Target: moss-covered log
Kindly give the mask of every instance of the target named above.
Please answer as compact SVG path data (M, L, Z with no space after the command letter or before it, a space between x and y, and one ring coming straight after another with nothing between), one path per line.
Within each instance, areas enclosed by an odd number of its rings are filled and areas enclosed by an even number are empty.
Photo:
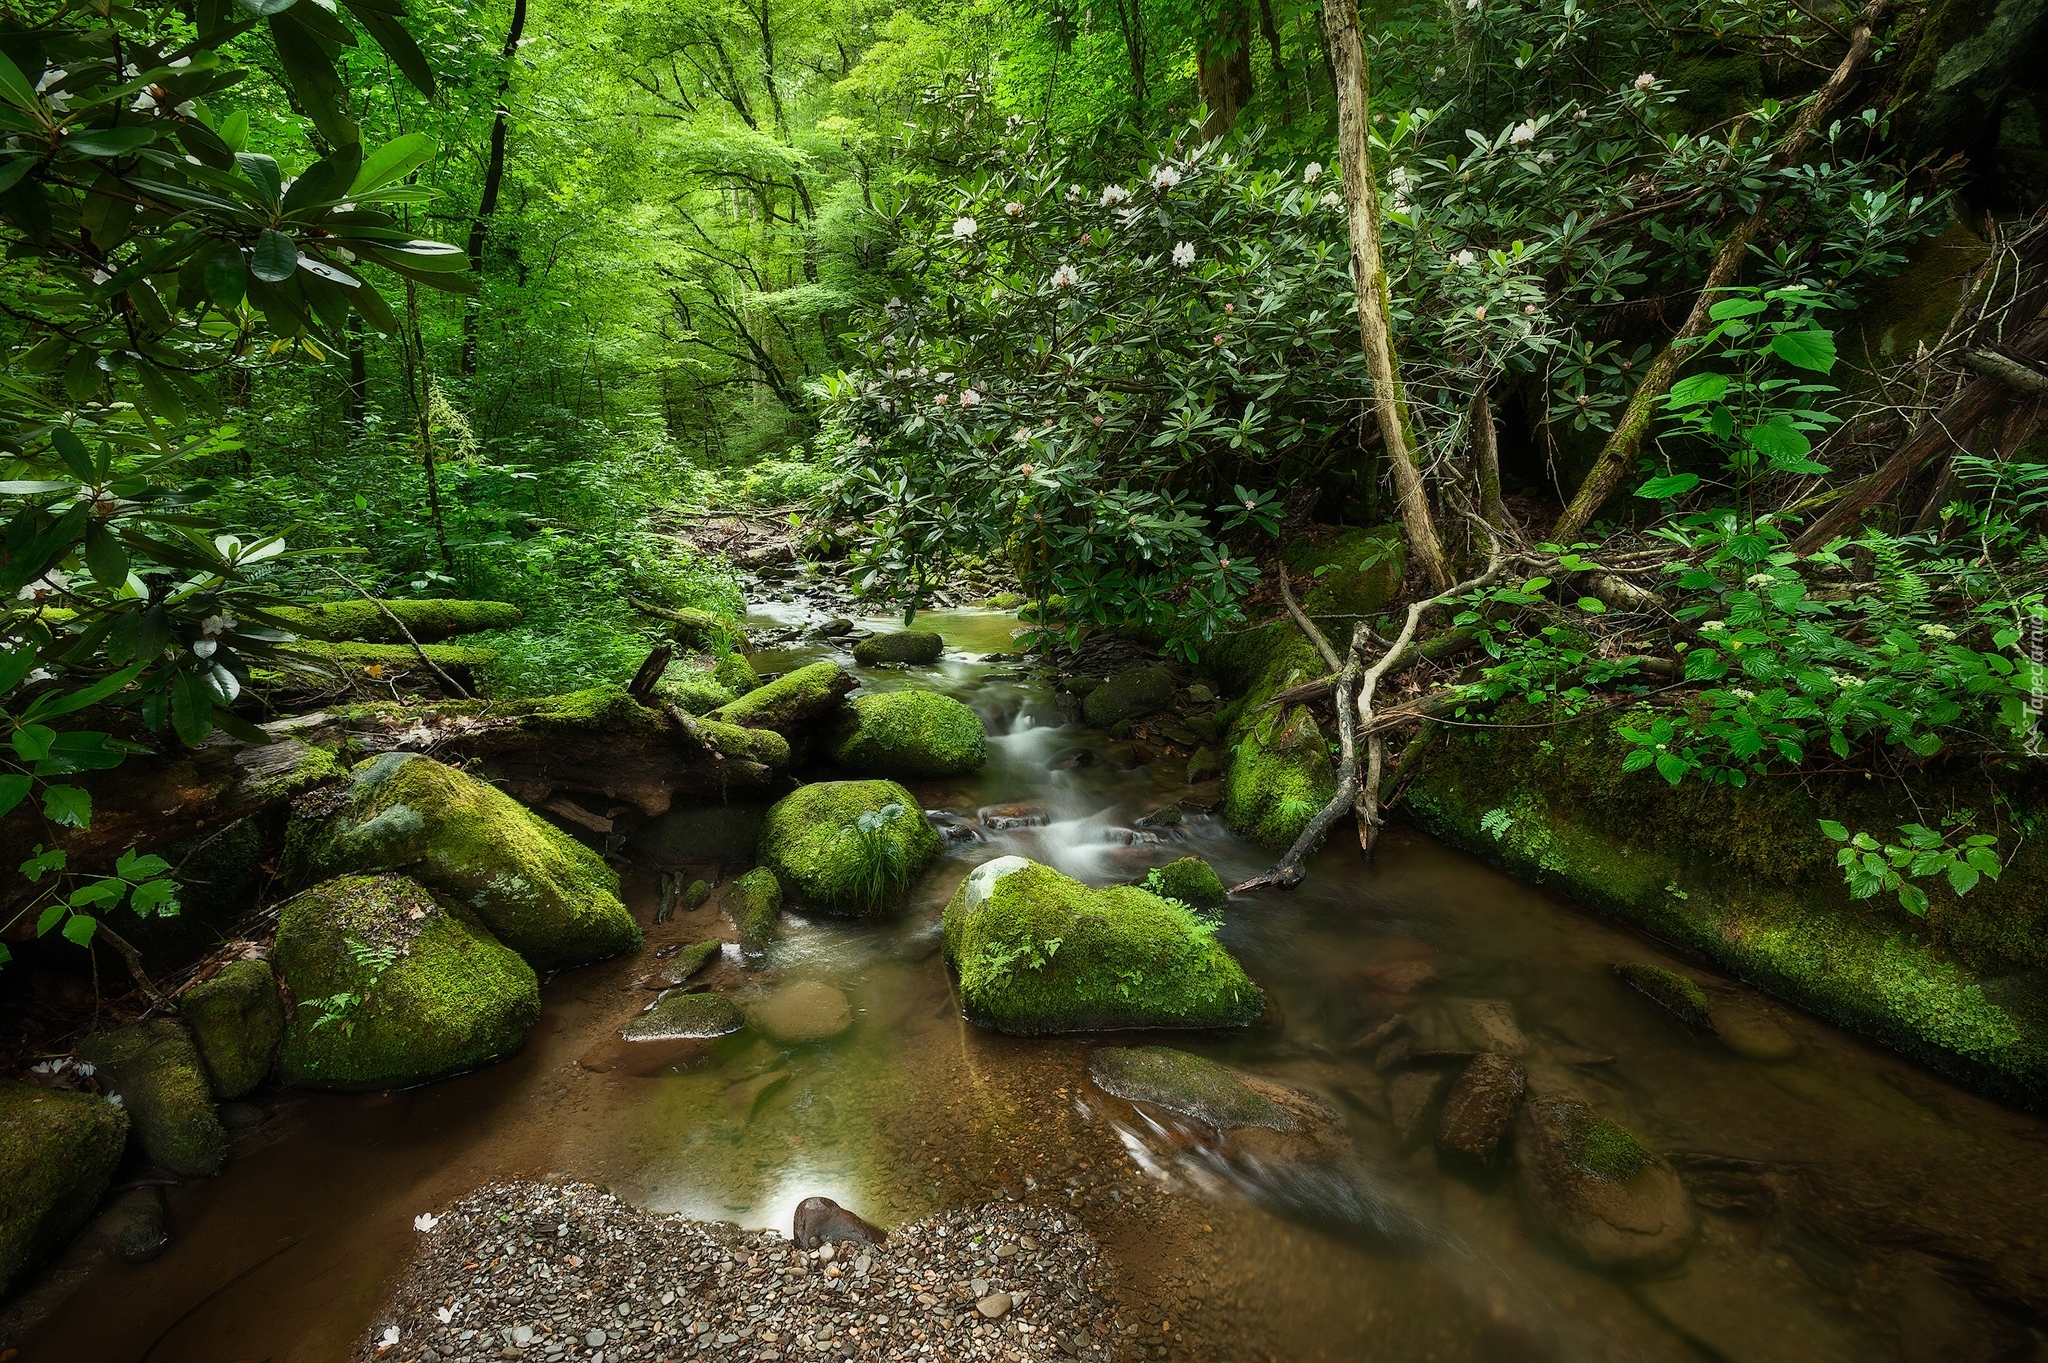
M519 608L506 602L432 599L402 599L373 602L355 599L293 607L277 607L268 612L289 630L309 640L371 644L406 644L408 631L414 641L425 645L468 633L517 627L523 616Z

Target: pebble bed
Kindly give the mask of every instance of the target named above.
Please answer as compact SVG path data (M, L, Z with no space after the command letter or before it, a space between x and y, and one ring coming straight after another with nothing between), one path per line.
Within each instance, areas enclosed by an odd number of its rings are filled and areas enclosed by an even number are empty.
M1005 1202L942 1214L890 1233L884 1247L849 1242L805 1252L782 1235L647 1213L589 1185L489 1184L420 1229L418 1252L357 1357L386 1363L464 1363L487 1359L622 1363L626 1360L977 1360L1072 1359L1112 1363L1118 1323L1107 1261L1091 1235L1057 1209Z

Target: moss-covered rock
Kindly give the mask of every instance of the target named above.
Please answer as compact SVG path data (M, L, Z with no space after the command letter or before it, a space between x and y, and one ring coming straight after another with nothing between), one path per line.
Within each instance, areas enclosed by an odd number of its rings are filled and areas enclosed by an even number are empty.
M1896 132L1908 155L1923 157L1968 150L1994 132L2008 91L2030 62L2048 10L2042 0L1937 0L1927 6L1899 79Z
M673 994L665 996L649 1009L630 1020L620 1033L628 1041L653 1041L720 1037L739 1030L745 1025L745 1018L738 1006L724 996L710 993Z
M194 1043L209 1075L215 1097L225 1100L240 1097L256 1087L272 1070L286 1023L271 964L258 958L233 961L213 977L189 988L179 998L179 1013L192 1031Z
M907 790L890 780L820 782L803 786L771 808L764 823L758 850L758 861L779 879L788 898L801 906L841 916L869 916L886 912L901 902L902 893L937 855L942 841ZM874 903L863 894L862 870L866 862L862 836L850 830L862 814L877 813L892 804L903 812L882 827L877 837L896 849L900 874L895 892Z
M271 611L286 627L306 639L334 642L405 644L408 630L416 642L426 644L468 633L517 627L523 616L518 607L505 602L428 599L386 600L376 604L359 599L280 608ZM404 632L392 620L393 615L404 624Z
M701 658L680 659L671 664L654 688L656 696L678 706L691 715L702 716L730 703L760 685L759 679L744 655L732 651L717 657L708 664Z
M1292 577L1302 608L1342 648L1348 646L1351 628L1358 618L1383 611L1401 587L1406 571L1406 539L1399 525L1368 528L1343 528L1321 538L1295 538L1281 552Z
M1089 1063L1091 1079L1106 1092L1129 1101L1150 1103L1194 1118L1216 1130L1253 1126L1282 1131L1293 1130L1298 1123L1283 1107L1257 1091L1235 1072L1206 1059L1163 1046L1098 1049Z
M284 1082L305 1087L356 1091L403 1087L489 1063L516 1051L539 1014L538 981L533 969L457 902L435 896L405 876L346 876L324 882L290 900L281 910L275 960L297 1003L279 1059Z
M930 664L937 662L944 650L944 639L938 632L925 630L904 630L891 633L871 636L858 642L852 651L855 662L866 667L884 663Z
M1198 856L1191 855L1152 869L1145 878L1144 887L1159 895L1200 908L1217 908L1228 901L1228 890L1210 863Z
M0 1078L0 1296L13 1291L25 1274L51 1255L90 1219L123 1156L131 1119L123 1108L91 1094L53 1090Z
M781 885L774 871L766 867L757 867L736 879L729 893L727 912L743 946L758 949L774 937L779 920L783 899Z
M408 644L380 644L341 642L304 641L284 646L284 651L310 657L339 665L354 673L398 667L419 669L421 656L452 674L461 674L490 665L500 655L493 649L451 644L423 644L417 650Z
M1334 794L1337 784L1326 741L1308 707L1299 706L1284 718L1278 709L1266 711L1264 720L1240 730L1223 784L1223 812L1232 829L1267 846L1290 846Z
M959 970L962 999L970 1020L1002 1031L1024 1035L1125 1028L1203 1028L1247 1025L1263 1012L1266 1001L1232 956L1215 940L1214 927L1188 909L1132 885L1095 889L1022 857L1002 857L972 871L944 912L946 951Z
M525 809L501 791L452 768L416 754L387 754L356 768L349 786L347 807L320 820L296 819L287 838L286 875L294 886L337 874L398 870L469 907L501 941L542 970L579 964L632 948L639 943L639 927L617 897L618 879L601 857Z
M1101 684L1090 689L1083 702L1083 714L1088 723L1104 727L1154 714L1171 706L1177 692L1172 675L1159 667L1132 667L1115 672Z
M854 679L836 664L825 661L798 668L712 712L712 719L742 728L771 730L788 737L837 710L839 701L856 687Z
M1581 1259L1601 1268L1642 1270L1667 1267L1684 1255L1697 1229L1697 1216L1688 1193L1667 1161L1648 1154L1625 1128L1602 1119L1578 1099L1537 1096L1522 1105L1516 1128L1516 1174L1521 1203L1529 1219Z
M1695 982L1675 972L1645 963L1616 963L1613 968L1617 977L1634 990L1667 1010L1691 1026L1709 1029L1713 1026L1711 1006L1703 989Z
M902 690L860 695L847 702L828 736L825 753L835 765L867 775L894 778L914 778L963 774L979 769L986 760L986 729L975 711L954 698L927 691Z
M147 1157L179 1177L196 1178L217 1175L227 1158L228 1140L215 1109L210 1084L191 1039L176 1022L161 1020L123 1027L89 1039L77 1049L79 1057L97 1067L103 1083L121 1099L130 1116L133 1132Z

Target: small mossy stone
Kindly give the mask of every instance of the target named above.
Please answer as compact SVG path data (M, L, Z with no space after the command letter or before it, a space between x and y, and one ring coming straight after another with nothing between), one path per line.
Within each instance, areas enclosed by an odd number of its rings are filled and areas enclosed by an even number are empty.
M1090 1062L1090 1077L1104 1091L1125 1100L1149 1103L1196 1119L1219 1131L1239 1127L1260 1127L1281 1131L1293 1130L1297 1122L1284 1108L1251 1088L1237 1074L1209 1060L1164 1046L1128 1047L1096 1050Z
M1083 704L1083 714L1088 723L1101 727L1109 727L1156 713L1172 705L1176 692L1173 676L1160 667L1131 667L1113 674L1100 685L1089 690Z
M947 775L963 775L978 769L986 762L987 738L984 723L971 708L950 697L926 691L904 690L860 695L847 703L827 742L826 753L837 766L866 775L909 779Z
M875 635L862 640L854 646L853 656L857 664L871 666L883 663L930 664L938 661L944 650L944 638L936 631L904 630L891 633Z
M347 808L322 820L295 820L287 835L286 874L289 883L302 886L327 876L397 870L468 907L499 940L542 970L577 965L631 949L640 943L639 927L617 896L619 879L599 855L529 811L498 789L441 763L412 754L386 754L354 770Z
M684 901L687 908L694 909L700 907L708 900L711 890L707 882L701 879L696 879L691 882L684 894Z
M130 1116L124 1108L95 1095L0 1079L0 1294L18 1287L27 1271L41 1264L89 1220L121 1161L129 1133Z
M685 648L714 653L722 653L745 644L746 636L741 626L729 617L694 607L685 607L673 612L671 637Z
M309 640L379 644L407 644L407 632L413 640L426 645L466 633L515 628L523 618L519 607L506 602L432 599L387 600L374 603L359 599L292 607L276 607L270 611L291 631Z
M757 689L761 684L758 675L745 655L735 650L719 656L713 666L712 673L713 679L720 685L729 689L736 697Z
M774 871L766 867L758 867L737 878L733 885L727 911L743 946L758 949L773 938L779 920L783 898L781 885Z
M1146 878L1144 887L1159 895L1200 908L1213 908L1228 902L1228 890L1212 866L1202 857L1191 855L1152 869Z
M1012 611L1024 606L1029 599L1022 594L1015 592L1001 592L973 604L981 608L1003 611Z
M538 980L531 966L453 899L439 899L405 876L345 876L316 885L285 904L280 914L275 963L298 1004L279 1058L283 1081L305 1087L358 1091L404 1087L486 1064L515 1052L539 1015ZM356 948L389 954L390 964L379 971L360 960ZM341 994L362 999L353 1009L319 1004Z
M1211 1028L1249 1025L1265 1010L1265 999L1234 958L1215 939L1213 926L1187 908L1131 885L1096 889L1020 856L986 862L968 876L944 912L946 951L959 970L962 1002L971 1021L1022 1036L1124 1028Z
M840 916L875 916L899 905L902 891L928 866L940 849L941 839L908 791L890 780L824 782L803 786L771 808L763 826L757 859L777 876L790 899L797 905ZM861 815L878 812L893 804L903 812L883 826L879 836L897 849L902 877L898 893L871 904L862 894L863 838L850 830Z
M1613 1182L1625 1181L1642 1168L1648 1157L1637 1138L1624 1126L1574 1108L1565 1119L1564 1125L1569 1137L1569 1156L1576 1166L1600 1178Z
M620 1033L628 1041L655 1041L719 1037L738 1031L745 1025L745 1018L738 1006L724 996L710 993L676 994L665 995L651 1008L629 1021Z
M187 989L178 999L179 1013L188 1026L217 1098L224 1100L240 1097L255 1088L272 1070L285 1028L284 1011L270 963L259 958L233 961L213 977Z
M215 1176L227 1160L228 1138L218 1118L209 1081L197 1052L185 1030L175 1022L162 1020L128 1026L91 1038L77 1048L79 1057L97 1067L108 1090L119 1095L130 1116L133 1133L147 1157L179 1177L196 1178Z
M1289 847L1334 794L1336 783L1326 741L1308 707L1299 705L1282 723L1278 712L1268 712L1265 720L1240 733L1223 784L1223 813L1234 831L1268 846Z
M841 699L856 687L855 679L836 663L825 661L798 668L748 693L711 713L710 719L743 728L772 730L786 738L835 711Z
M1214 778L1221 773L1222 767L1214 750L1206 746L1197 748L1186 764L1185 777L1188 784L1195 785Z
M682 948L667 964L667 976L680 984L701 970L722 951L724 943L718 939L710 939Z
M1695 982L1670 970L1644 963L1617 963L1613 968L1616 975L1632 989L1661 1006L1689 1025L1705 1029L1713 1028L1712 1008L1703 989Z

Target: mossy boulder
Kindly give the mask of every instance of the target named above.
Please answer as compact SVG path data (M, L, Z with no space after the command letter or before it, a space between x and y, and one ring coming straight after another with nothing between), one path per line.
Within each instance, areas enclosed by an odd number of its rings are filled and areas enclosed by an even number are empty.
M1689 1025L1710 1030L1713 1025L1711 1006L1705 992L1696 982L1667 969L1644 963L1617 963L1613 968L1617 977L1632 989L1659 1005Z
M779 879L787 897L800 906L840 916L874 916L899 904L902 892L929 865L940 849L941 839L908 791L890 780L819 782L801 787L771 808L764 822L757 855L759 862ZM878 836L896 849L902 878L896 894L876 903L863 896L861 877L864 855L861 837L848 830L862 814L877 813L893 804L903 812L882 827Z
M282 1049L279 1069L285 1082L304 1087L359 1091L404 1087L499 1060L517 1050L539 1014L538 978L524 959L494 938L478 919L453 899L438 897L405 876L337 877L302 893L282 907L275 960L297 1003Z
M1132 667L1115 672L1101 684L1089 690L1083 702L1083 715L1089 724L1105 727L1153 714L1172 706L1177 690L1173 676L1161 667Z
M0 1078L0 1295L13 1291L26 1273L48 1258L90 1219L123 1156L131 1120L124 1108L95 1095L50 1089Z
M1647 1152L1627 1129L1605 1120L1577 1098L1535 1097L1522 1105L1516 1128L1516 1174L1521 1203L1531 1221L1579 1258L1595 1266L1608 1269L1651 1270L1668 1267L1685 1255L1699 1223L1691 1199L1668 1162Z
M1198 856L1191 855L1152 869L1145 878L1144 887L1159 895L1200 908L1217 908L1228 901L1228 890L1210 863Z
M271 1072L284 1031L285 1016L270 963L259 958L233 961L216 975L186 990L178 999L179 1012L189 1028L217 1099L238 1098L255 1088Z
M628 1041L654 1041L720 1037L739 1030L745 1025L745 1018L738 1006L725 996L709 993L667 994L649 1009L630 1020L620 1033Z
M936 663L944 652L944 639L938 632L925 630L903 630L869 637L858 642L852 650L855 661L862 666L873 666L885 663L924 664Z
M700 658L680 659L671 664L656 685L655 693L659 698L674 703L691 715L702 717L760 686L759 679L744 655L734 652L720 655L708 665Z
M972 709L954 698L927 691L903 690L860 695L847 703L827 739L826 755L838 766L867 775L894 778L913 778L964 774L978 769L986 762L987 738L984 723Z
M1368 528L1343 528L1321 539L1294 539L1282 552L1303 610L1342 648L1348 645L1352 625L1361 617L1382 612L1401 588L1406 569L1406 539L1399 525Z
M729 616L695 607L684 607L671 612L668 617L672 622L671 637L685 648L708 653L724 654L747 645L747 638L742 627Z
M1098 1049L1090 1061L1090 1076L1106 1092L1129 1101L1149 1103L1194 1118L1215 1129L1257 1126L1280 1131L1292 1131L1298 1123L1284 1107L1253 1088L1244 1078L1215 1062L1164 1046Z
M1210 1028L1248 1025L1264 1011L1265 999L1232 956L1215 939L1214 927L1190 910L1133 885L1093 889L1046 866L1013 855L985 863L969 875L944 912L946 953L959 969L962 1001L971 1021L1005 1032L1027 1035L1126 1028Z
M296 819L287 838L286 875L295 886L337 874L397 870L465 905L503 942L541 970L576 965L633 948L640 942L638 926L617 896L618 878L599 856L495 788L457 770L415 754L394 753L355 768L345 808L321 820Z
M268 612L294 633L311 640L380 644L406 643L406 632L423 645L468 633L514 628L522 621L522 611L508 602L429 599L388 600L377 603L357 599L291 607L277 607ZM403 632L392 620L393 615L405 626Z
M834 662L825 661L798 668L712 712L711 719L743 728L771 730L788 737L836 711L840 700L855 688L855 680Z
M211 1177L220 1171L228 1153L228 1137L218 1118L208 1077L189 1036L176 1022L163 1020L123 1027L89 1039L77 1049L79 1058L96 1066L110 1093L118 1094L130 1116L132 1130L147 1158L183 1178Z
M1228 824L1239 833L1270 847L1290 846L1335 793L1336 781L1325 738L1307 706L1297 706L1289 716L1271 709L1260 722L1240 730L1223 782L1223 811Z
M781 885L774 871L766 867L758 867L738 877L729 892L727 911L743 946L758 949L773 938L779 920L783 898Z

